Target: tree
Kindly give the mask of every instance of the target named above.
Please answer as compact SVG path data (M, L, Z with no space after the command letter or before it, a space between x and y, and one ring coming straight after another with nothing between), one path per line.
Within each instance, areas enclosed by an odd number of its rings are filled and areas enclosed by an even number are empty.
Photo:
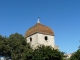
M10 47L11 55L12 59L16 60L20 60L24 59L23 56L24 58L25 52L25 51L29 51L29 49L30 45L26 43L26 39L20 34L16 33L15 34L11 34L8 39L8 42Z
M11 57L11 59L16 60L23 60L25 55L25 52L30 50L30 45L26 43L26 39L24 38L25 37L20 34L16 33L14 34L12 34L8 37L2 37L0 34L0 55L7 57Z
M74 52L70 58L70 60L80 60L80 49L78 49L75 53Z
M26 43L26 39L24 38L25 37L20 34L16 33L14 34L12 34L8 37L4 37L0 35L0 55L7 57L9 57L14 60L63 60L63 54L65 53L63 53L58 50L56 50L49 46L45 46L43 45L39 46L35 49L32 49L28 43Z
M45 45L41 46L38 46L38 48L34 50L33 49L33 53L32 51L29 55L26 55L26 59L24 60L63 60L63 54L58 50L56 50L49 46L43 46Z
M6 37L2 37L0 34L0 52L1 54L0 55L4 55L7 56L9 51L8 52L9 47L7 43L7 38Z

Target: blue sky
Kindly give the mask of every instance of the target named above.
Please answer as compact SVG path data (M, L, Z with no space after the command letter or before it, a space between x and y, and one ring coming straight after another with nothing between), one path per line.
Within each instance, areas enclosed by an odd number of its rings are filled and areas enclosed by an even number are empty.
M37 22L38 17L40 17L40 22L45 25L51 27L55 34L55 41L56 45L58 45L61 51L63 51L67 53L71 53L77 50L79 45L80 45L79 41L80 39L80 0L0 0L0 33L2 36L6 36L4 35L8 36L13 33L16 33L17 32L23 35L25 34L26 30L36 24Z

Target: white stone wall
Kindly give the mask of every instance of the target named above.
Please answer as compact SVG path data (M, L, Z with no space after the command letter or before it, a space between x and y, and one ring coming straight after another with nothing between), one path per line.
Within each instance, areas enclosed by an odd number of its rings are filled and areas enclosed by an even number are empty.
M30 43L31 45L32 46L36 44L37 42L37 34L35 34L33 35L26 38L27 39L27 43ZM32 38L32 42L30 42L30 37Z
M32 47L33 45L33 48L36 47L36 46L41 44L46 46L46 45L54 47L55 43L54 42L54 36L41 34L39 33L37 33L35 34L26 38L27 39L27 43L30 43ZM45 37L46 35L48 38L48 40L46 42ZM30 42L30 37L32 38L32 42Z
M53 48L55 44L54 43L54 36L41 34L39 32L38 35L38 43L41 44L47 45L50 46L50 44ZM45 37L46 35L48 37L48 40L46 42Z

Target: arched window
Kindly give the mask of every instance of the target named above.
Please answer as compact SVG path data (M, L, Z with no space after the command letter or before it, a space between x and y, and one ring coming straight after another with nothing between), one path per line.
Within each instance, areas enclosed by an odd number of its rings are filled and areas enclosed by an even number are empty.
M32 38L30 36L30 42L32 42Z
M48 37L46 35L45 38L46 42L48 39Z

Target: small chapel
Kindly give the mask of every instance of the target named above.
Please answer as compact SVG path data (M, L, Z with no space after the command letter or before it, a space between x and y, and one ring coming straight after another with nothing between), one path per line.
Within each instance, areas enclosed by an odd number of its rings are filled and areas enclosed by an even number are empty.
M30 43L30 45L34 50L37 46L41 45L50 46L54 48L55 49L59 49L58 46L55 45L54 35L55 37L53 30L51 28L40 23L39 18L38 19L37 23L26 31L25 36L25 37L27 41L27 43Z

